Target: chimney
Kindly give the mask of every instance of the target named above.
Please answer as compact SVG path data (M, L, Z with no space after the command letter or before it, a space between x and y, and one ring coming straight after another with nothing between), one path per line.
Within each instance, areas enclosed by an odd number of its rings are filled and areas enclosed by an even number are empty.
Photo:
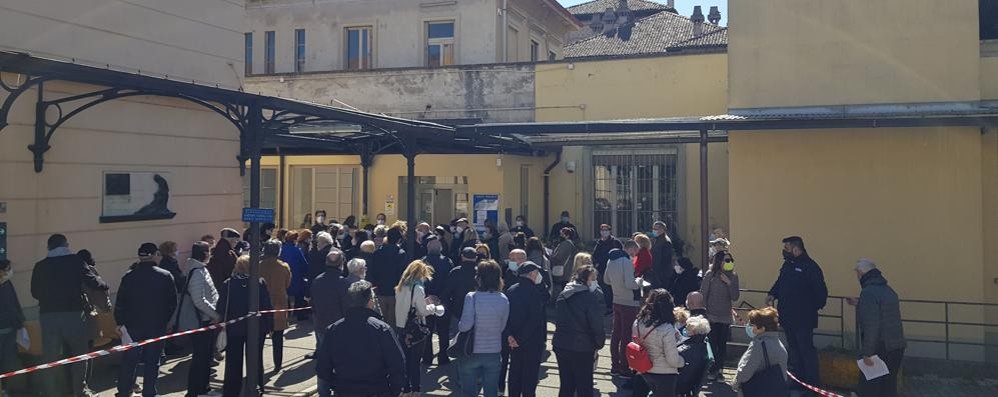
M668 8L675 10L675 0L668 0L667 3Z
M693 13L690 19L693 23L693 36L698 37L702 36L703 32L704 15L702 13L702 6L695 6Z
M631 13L629 7L629 0L618 0L618 5L616 10L618 17L623 19L622 24L631 23Z
M719 11L719 7L717 6L711 6L710 11L707 18L709 22L715 25L718 25L720 20L721 20L721 14Z

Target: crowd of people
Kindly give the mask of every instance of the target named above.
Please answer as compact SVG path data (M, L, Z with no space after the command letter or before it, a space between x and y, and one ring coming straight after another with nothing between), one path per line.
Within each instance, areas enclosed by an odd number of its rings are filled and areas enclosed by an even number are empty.
M184 264L177 259L177 243L141 244L136 261L122 279L113 304L89 251L71 252L66 236L55 234L48 239L48 255L34 266L30 293L38 300L45 362L81 354L93 348L92 316L98 312L112 312L117 326L115 337L125 343L225 322L250 313L249 283L260 283L259 310L312 308L261 316L259 348L270 338L275 372L282 369L284 331L293 323L311 320L315 334L316 373L319 396L418 396L424 391L420 381L428 366L456 364L457 394L464 396L535 396L547 347L548 322L555 323L551 344L558 365L559 397L593 396L597 354L610 339L611 374L636 396L693 396L705 382L723 382L746 395L784 396L793 385L785 378L788 369L803 381L818 385L817 357L812 334L828 295L822 272L798 236L783 239L783 265L763 308L749 312L744 325L731 307L740 297L735 261L723 232L716 231L710 245L710 263L702 272L684 254L684 245L667 222L655 221L650 232L616 238L610 225L601 225L591 252L586 252L567 211L549 233L550 251L518 215L515 226L490 221L478 228L463 217L444 225L388 223L384 214L378 214L374 224L359 227L353 215L340 224L319 211L306 217L298 230L277 229L272 223L244 233L228 228L194 243ZM874 354L886 361L892 375L862 383L861 396L896 396L895 378L905 347L897 297L873 262L864 258L854 267L864 291L856 301L864 361L871 366ZM191 334L187 396L238 396L243 393L244 357L250 333L244 320L215 331ZM0 272L0 372L19 369L13 337L26 321L10 282L11 263L3 259ZM125 352L118 374L118 396L131 396L139 368L143 376L142 396L154 396L165 343L151 343ZM44 396L87 396L87 361L69 365L70 381L44 381ZM733 325L742 325L751 342L730 380L722 372ZM261 249L260 280L250 280L249 235L258 235ZM210 390L211 367L224 362L222 390ZM410 227L414 227L417 252L410 254L403 248ZM259 359L258 382L254 389L263 394L263 362ZM635 365L636 350L647 359L646 365ZM606 316L613 324L606 336ZM168 340L166 350L180 347Z

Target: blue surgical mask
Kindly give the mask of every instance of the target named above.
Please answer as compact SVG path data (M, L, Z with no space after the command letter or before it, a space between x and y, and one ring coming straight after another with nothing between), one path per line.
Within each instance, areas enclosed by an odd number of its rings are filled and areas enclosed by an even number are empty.
M749 325L745 327L745 330L746 334L749 338L750 339L754 339L756 335L755 335L753 327L750 325Z
M656 231L652 230L652 231L648 233L649 236L656 239L657 235Z
M561 219L563 223L569 223L570 218L568 217L562 217Z
M508 260L508 266L509 270L515 272L517 271L518 265L516 261L512 260Z

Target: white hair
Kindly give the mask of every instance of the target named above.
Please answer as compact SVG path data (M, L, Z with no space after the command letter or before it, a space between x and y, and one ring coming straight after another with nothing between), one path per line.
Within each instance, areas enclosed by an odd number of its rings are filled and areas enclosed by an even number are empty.
M702 316L693 316L688 318L686 322L686 329L687 333L691 336L698 335L704 335L709 334L711 330L709 321Z
M349 274L356 274L362 269L366 268L366 260L359 258L354 258L348 262L347 267Z
M514 249L509 252L509 257L512 258L515 256L520 258L527 259L527 255L525 251L521 249Z
M327 232L323 231L316 234L317 245L320 247L325 247L333 244L333 237Z

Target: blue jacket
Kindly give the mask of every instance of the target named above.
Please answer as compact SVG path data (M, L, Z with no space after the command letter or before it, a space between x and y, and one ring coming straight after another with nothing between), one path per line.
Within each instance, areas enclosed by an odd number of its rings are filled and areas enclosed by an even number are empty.
M605 240L601 238L596 241L593 249L592 256L593 263L597 270L599 270L601 274L605 272L609 258L609 252L614 249L623 249L623 246L620 240L615 237L611 236Z
M247 275L237 273L225 281L219 289L220 298L217 308L218 312L222 314L227 321L249 314L249 279ZM265 281L261 277L259 292L259 307L260 311L273 309ZM226 327L226 331L229 336L235 336L246 337L248 332L247 321L240 321ZM266 314L260 317L259 324L261 336L268 333L273 329L273 314Z
M141 262L136 264L123 277L117 293L114 309L114 316L118 325L123 325L132 330L138 335L149 336L156 336L165 334L169 322L177 305L177 293L173 277L168 271L158 267L152 262Z
M777 309L780 315L780 323L784 328L805 327L812 329L817 328L818 322L818 313L826 304L828 292L822 271L818 264L805 253L801 256L784 262L778 278L768 293L777 299Z
M302 296L306 295L308 275L308 262L303 253L295 244L286 243L282 246L280 259L289 265L292 273L291 285L287 290L288 296Z
M399 246L387 242L374 253L372 259L368 265L367 278L376 288L376 292L378 296L395 296L395 287L399 283L401 276L407 265L406 258L406 252Z

